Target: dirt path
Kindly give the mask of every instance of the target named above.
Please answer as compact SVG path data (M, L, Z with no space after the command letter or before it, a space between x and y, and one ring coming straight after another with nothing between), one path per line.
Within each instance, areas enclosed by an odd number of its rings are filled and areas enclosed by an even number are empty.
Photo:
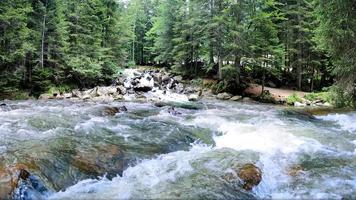
M275 99L284 99L293 94L294 93L298 95L298 96L302 98L309 93L305 92L297 91L289 89L283 89L275 88L265 87L265 90L268 90ZM260 85L252 84L244 91L245 93L254 97L258 96L261 94L262 86Z

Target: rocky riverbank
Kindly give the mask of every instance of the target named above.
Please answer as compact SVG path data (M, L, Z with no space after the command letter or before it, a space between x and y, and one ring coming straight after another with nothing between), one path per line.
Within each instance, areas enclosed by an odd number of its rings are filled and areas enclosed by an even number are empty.
M187 101L197 101L203 98L208 98L222 100L250 102L272 103L275 104L299 107L328 108L334 107L330 103L320 99L316 99L312 101L306 99L305 96L309 93L301 92L297 92L292 90L272 88L266 87L264 95L261 95L261 87L257 85L251 85L244 91L242 95L234 95L226 92L214 94L212 90L201 85L194 84L193 80L184 80L182 76L176 76L168 72L164 69L156 70L143 68L139 69L127 69L115 80L111 86L100 86L82 91L76 90L66 93L62 93L58 91L43 94L38 98L43 100L54 99L67 99L77 101L109 102L118 101L148 102Z
M244 98L241 96L234 96L228 93L222 93L215 95L213 93L210 89L203 88L198 86L194 86L190 81L185 80L180 76L174 76L163 69L159 70L150 70L128 69L123 72L123 74L115 80L111 86L100 86L82 91L76 90L66 93L62 93L58 91L55 91L49 94L47 93L41 95L39 99L43 100L54 99L58 99L81 100L99 102L128 101L150 102L171 101L198 101L199 99L204 97L209 98L216 98L220 100L227 100L238 101Z

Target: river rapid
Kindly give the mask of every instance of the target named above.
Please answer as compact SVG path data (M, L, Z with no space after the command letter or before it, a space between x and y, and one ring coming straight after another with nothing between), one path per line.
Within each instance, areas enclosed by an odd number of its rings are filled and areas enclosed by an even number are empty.
M193 104L185 101L158 106L153 103L120 102L104 103L77 102L61 100L31 101L7 102L7 108L0 111L0 169L19 164L25 165L31 175L29 181L20 182L12 197L16 199L186 199L356 199L356 113L334 114L314 117L283 107L237 102L206 100ZM227 181L223 176L234 168L251 162L262 170L262 182L251 191L246 191L237 184ZM126 106L127 111L111 115L104 112L108 107ZM171 106L176 106L174 115L169 112Z

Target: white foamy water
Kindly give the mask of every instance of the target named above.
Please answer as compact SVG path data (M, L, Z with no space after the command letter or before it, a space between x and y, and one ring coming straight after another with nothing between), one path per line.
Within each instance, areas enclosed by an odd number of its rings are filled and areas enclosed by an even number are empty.
M341 128L343 130L348 131L354 133L356 133L356 114L330 114L326 116L320 116L317 118L322 119L328 121L334 122L338 124Z
M224 102L205 102L208 108L200 110L186 110L182 108L177 108L181 115L173 116L168 113L168 107L162 108L157 108L148 103L144 104L126 103L129 113L110 117L97 116L86 113L88 109L96 109L89 105L78 105L74 104L67 107L53 104L38 107L41 113L50 110L57 116L65 116L74 122L69 124L65 121L58 121L58 125L67 127L75 133L86 133L88 137L101 137L101 129L108 129L110 134L124 138L124 144L129 146L131 142L136 142L140 136L145 139L138 141L139 147L149 141L156 145L162 141L175 142L179 137L174 135L185 128L204 137L201 128L213 134L214 145L210 146L204 145L200 141L192 144L188 150L178 150L157 155L148 159L141 160L124 170L122 176L117 176L111 180L105 178L83 180L58 192L44 196L45 199L175 199L199 199L203 198L222 199L244 199L252 197L263 199L269 198L274 199L340 199L348 195L355 195L356 187L356 156L355 152L356 142L356 134L346 134L352 132L352 120L356 114L346 114L342 117L335 115L322 116L317 120L310 120L284 114L283 109L270 106L264 106ZM263 181L249 193L222 179L223 175L235 165L240 165L246 163L253 163L263 171ZM23 137L36 134L42 127L42 123L49 124L42 118L34 124L38 128L25 132L30 126L21 120L38 113L32 110L22 114L18 111L12 111L7 115L0 112L0 118L7 121L0 124L0 131L10 134L15 130ZM53 131L58 135L62 130L50 125L51 131L43 130L41 134L48 135ZM6 145L0 143L0 153L7 151ZM68 116L62 114L63 109L74 113ZM152 151L152 147L148 146L147 151ZM55 116L47 116L51 119ZM330 125L330 121L336 122Z

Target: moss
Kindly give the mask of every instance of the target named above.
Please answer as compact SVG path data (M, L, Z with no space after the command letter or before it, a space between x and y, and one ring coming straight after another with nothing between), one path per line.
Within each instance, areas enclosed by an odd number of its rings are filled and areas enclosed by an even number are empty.
M295 93L293 93L293 94L287 97L286 101L288 105L295 105L293 104L297 102L301 102L303 101L302 98L301 98Z

